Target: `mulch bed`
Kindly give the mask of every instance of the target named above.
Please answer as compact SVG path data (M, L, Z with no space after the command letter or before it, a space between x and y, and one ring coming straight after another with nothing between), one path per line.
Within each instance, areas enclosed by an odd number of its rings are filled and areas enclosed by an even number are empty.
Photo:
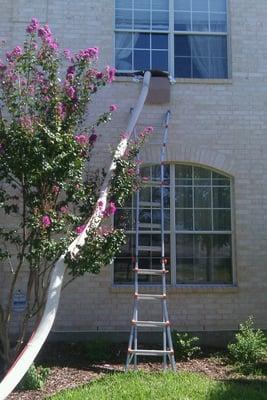
M125 353L126 345L123 349L116 345L115 351L116 357L112 361L97 363L89 363L84 355L84 350L81 344L59 344L49 344L45 346L36 363L51 369L47 380L42 390L22 391L14 391L8 398L8 400L41 400L64 389L70 388L87 383L93 380L101 377L109 373L124 371ZM177 362L177 371L184 371L200 373L204 374L210 378L222 380L231 378L231 371L222 358L204 355L188 361ZM147 371L158 371L162 370L162 364L158 362L144 362L139 364L138 368Z

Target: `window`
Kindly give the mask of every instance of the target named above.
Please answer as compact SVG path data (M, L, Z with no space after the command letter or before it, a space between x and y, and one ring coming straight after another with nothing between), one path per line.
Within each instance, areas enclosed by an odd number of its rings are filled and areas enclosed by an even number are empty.
M205 168L182 164L170 164L165 166L164 204L164 226L167 266L170 272L168 276L168 283L181 284L232 284L232 240L231 217L231 182L230 178ZM151 250L140 253L139 265L143 268L160 268L160 253L152 249L156 246L160 246L160 226L161 222L160 205L160 165L142 167L142 175L147 177L147 183L140 191L140 234L139 238L141 246L151 246ZM135 229L136 207L134 196L123 209L119 209L115 218L115 227L125 227L127 231L127 242L120 255L114 262L114 284L121 284L131 283L133 279L133 257L135 253ZM142 275L143 283L159 283L158 277Z
M227 19L226 0L115 0L115 66L121 72L150 69L168 71L174 76L180 78L228 78L227 43Z

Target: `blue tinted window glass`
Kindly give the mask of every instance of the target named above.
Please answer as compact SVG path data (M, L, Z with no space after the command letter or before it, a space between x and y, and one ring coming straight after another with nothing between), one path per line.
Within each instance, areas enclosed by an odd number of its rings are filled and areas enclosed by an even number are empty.
M227 25L226 14L222 13L211 13L210 16L210 28L211 32L226 32L227 30Z
M203 35L190 35L190 41L192 52L192 56L195 57L208 57L210 56L209 45L209 36Z
M191 31L191 13L189 12L175 12L174 17L174 29L177 31Z
M167 0L152 0L152 10L169 10L169 1Z
M168 30L169 26L169 14L168 12L160 11L153 11L152 14L152 29L155 30Z
M175 77L184 78L190 78L191 76L191 58L187 57L175 57Z
M228 76L228 70L227 59L225 58L211 58L210 61L210 78L219 79L226 79Z
M115 3L115 8L121 8L128 9L132 9L132 0L116 0Z
M191 11L191 1L189 0L174 0L174 10L177 11Z
M134 14L134 29L150 29L150 12L148 11L135 11Z
M134 8L137 9L144 9L149 10L150 8L150 0L134 0Z
M190 40L190 36L186 35L176 35L175 38L175 56L191 56L191 49Z
M193 72L193 77L196 78L208 78L210 77L209 58L199 57L194 57L192 58Z
M167 51L163 51L156 50L152 51L152 69L160 70L164 71L168 71L168 53Z
M150 34L143 33L139 33L134 35L134 48L149 49L150 49Z
M209 36L209 40L210 56L213 57L219 57L226 58L227 56L227 37L225 36Z
M116 33L115 38L115 47L118 48L132 48L132 34L130 33Z
M214 0L210 1L210 11L213 12L226 12L226 0Z
M204 11L208 12L208 0L192 0L192 11Z
M145 70L150 69L150 51L142 50L135 50L134 53L134 69L139 70Z
M207 13L196 12L192 14L192 30L195 31L209 31L209 18L208 13Z
M116 52L115 59L115 63L116 69L121 70L132 70L132 54L131 50L117 50Z
M168 49L168 35L166 34L152 34L152 49Z
M127 28L131 29L132 27L132 11L120 10L116 10L115 20L116 22L116 28L123 29L127 29Z

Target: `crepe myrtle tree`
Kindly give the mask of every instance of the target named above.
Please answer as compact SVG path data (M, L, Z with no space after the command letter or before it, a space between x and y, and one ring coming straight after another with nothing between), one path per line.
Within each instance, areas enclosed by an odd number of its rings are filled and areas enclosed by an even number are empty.
M89 164L91 152L97 139L100 125L108 122L117 106L113 104L89 125L86 117L90 103L97 91L114 81L115 69L107 65L102 71L97 68L98 48L88 48L75 54L68 49L61 51L48 25L41 26L37 19L33 18L27 28L27 35L23 46L17 46L10 52L6 53L6 59L0 62L0 196L1 214L0 241L1 279L5 279L5 295L0 297L0 355L6 369L22 349L29 324L41 318L46 300L50 276L55 262L68 246L83 230L94 209L103 205L96 203L104 174L97 174ZM84 245L75 257L67 253L65 260L68 272L68 282L86 273L98 273L102 265L109 264L124 242L124 232L120 229L108 229L105 223L98 228L90 231ZM121 206L139 182L136 172L135 156L150 129L146 128L129 146L124 156L116 160L117 168L112 179L107 206L103 211L104 219L115 213L117 204ZM15 344L10 343L10 326L14 318L13 301L15 292L24 284L26 300L25 309L20 313L18 333Z

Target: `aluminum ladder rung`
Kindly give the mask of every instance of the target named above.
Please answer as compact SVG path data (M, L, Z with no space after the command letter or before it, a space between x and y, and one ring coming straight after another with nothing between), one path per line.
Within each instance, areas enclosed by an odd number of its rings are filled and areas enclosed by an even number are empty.
M170 322L168 321L165 322L161 321L142 321L136 320L138 321L132 320L132 324L138 327L165 327L170 325Z
M162 249L161 246L139 246L138 249L140 251L148 251L161 252Z
M159 356L168 355L172 355L174 354L172 350L153 350L133 349L128 349L128 352L132 354L148 356Z
M134 271L141 275L161 275L169 272L165 269L166 270L160 269L143 269L137 268L139 269L134 269Z
M150 202L140 201L140 207L156 207L160 208L161 207L161 203L157 202Z
M139 300L162 300L166 299L166 295L152 294L135 294L135 298L137 298Z
M149 228L147 229L152 230L153 228L159 230L161 229L161 224L157 224L145 223L139 223L140 230L142 228Z

